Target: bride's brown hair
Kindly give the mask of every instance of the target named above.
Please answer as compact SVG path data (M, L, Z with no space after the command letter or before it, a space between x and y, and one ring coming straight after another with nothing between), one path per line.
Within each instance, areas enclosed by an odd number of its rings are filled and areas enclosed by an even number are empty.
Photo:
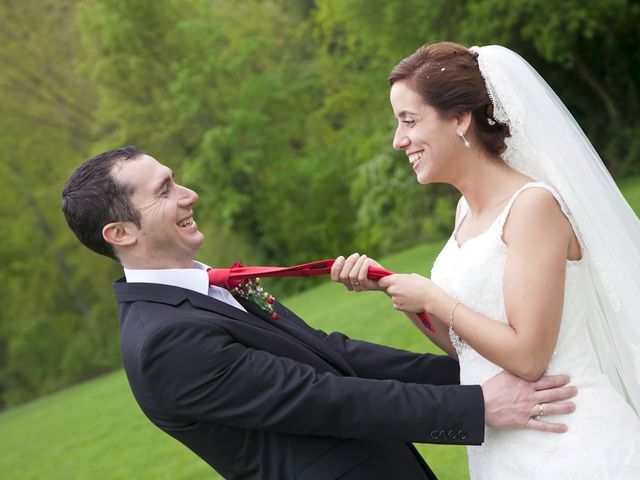
M411 55L405 58L393 68L388 78L390 86L399 81L405 81L409 87L421 96L425 102L437 110L443 118L470 111L473 119L472 126L476 138L487 152L496 155L502 154L506 148L505 139L510 136L509 127L498 123L492 118L493 107L483 78L479 69L475 53L461 45L450 42L440 42L421 46Z

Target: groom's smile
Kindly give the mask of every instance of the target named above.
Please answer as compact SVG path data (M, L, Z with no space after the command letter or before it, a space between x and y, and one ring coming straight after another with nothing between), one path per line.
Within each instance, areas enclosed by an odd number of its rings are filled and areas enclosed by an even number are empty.
M171 170L148 155L143 155L136 159L120 164L113 172L119 182L133 189L131 201L141 214L140 229L132 228L132 234L136 237L135 248L144 253L143 257L150 263L146 268L191 268L194 256L205 238L194 219L192 207L198 200L197 193L176 183Z

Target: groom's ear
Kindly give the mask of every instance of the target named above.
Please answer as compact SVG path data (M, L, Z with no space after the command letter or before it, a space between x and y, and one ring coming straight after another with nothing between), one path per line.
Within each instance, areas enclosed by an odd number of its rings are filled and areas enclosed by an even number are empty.
M104 226L102 230L102 235L105 241L115 247L125 247L133 245L138 241L134 230L138 228L131 222L113 222Z

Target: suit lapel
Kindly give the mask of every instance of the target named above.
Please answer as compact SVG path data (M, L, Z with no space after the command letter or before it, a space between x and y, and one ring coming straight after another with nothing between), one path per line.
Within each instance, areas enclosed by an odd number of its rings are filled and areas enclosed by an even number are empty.
M188 297L189 301L194 307L215 312L224 316L247 323L262 329L273 331L270 324L265 324L265 317L270 320L268 316L257 318L257 314L251 311L243 304L247 312L241 310L226 303L210 297L193 292L189 292Z
M261 318L257 318L253 315L231 306L226 303L202 294L178 287L147 283L128 283L122 278L113 284L114 293L118 302L149 301L176 306L187 300L194 308L210 311L223 316L250 324L258 328L272 330Z
M237 300L249 311L285 332L291 337L333 365L338 367L344 372L355 375L354 371L346 361L326 343L313 332L312 328L305 324L305 328L301 328L294 323L283 318L274 319L257 305L254 302L237 297ZM275 305L277 312L283 316L287 316L287 312L283 309L278 308L277 301Z
M284 337L291 341L297 342L305 348L312 351L325 361L344 372L353 375L353 370L343 358L321 339L317 337L309 326L299 326L287 318L273 319L270 315L251 301L240 298L236 298L247 312L231 306L226 303L202 294L181 288L163 285L139 283L127 283L122 279L113 284L114 292L119 302L128 302L140 300L157 302L177 306L186 300L195 308L209 311L239 321ZM287 310L283 308L281 312L287 317ZM280 307L276 304L276 311Z

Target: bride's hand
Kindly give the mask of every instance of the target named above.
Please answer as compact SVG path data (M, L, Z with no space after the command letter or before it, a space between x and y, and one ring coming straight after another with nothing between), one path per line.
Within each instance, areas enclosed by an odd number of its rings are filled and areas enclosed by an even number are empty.
M419 313L427 311L433 312L436 304L444 299L445 293L435 284L429 279L417 274L394 274L385 277L379 280L379 285L392 300L394 308L407 312Z
M361 255L355 253L345 259L343 256L337 257L331 270L331 277L332 281L343 283L349 291L381 290L378 281L368 279L367 274L369 266L382 267L379 263L365 255Z

